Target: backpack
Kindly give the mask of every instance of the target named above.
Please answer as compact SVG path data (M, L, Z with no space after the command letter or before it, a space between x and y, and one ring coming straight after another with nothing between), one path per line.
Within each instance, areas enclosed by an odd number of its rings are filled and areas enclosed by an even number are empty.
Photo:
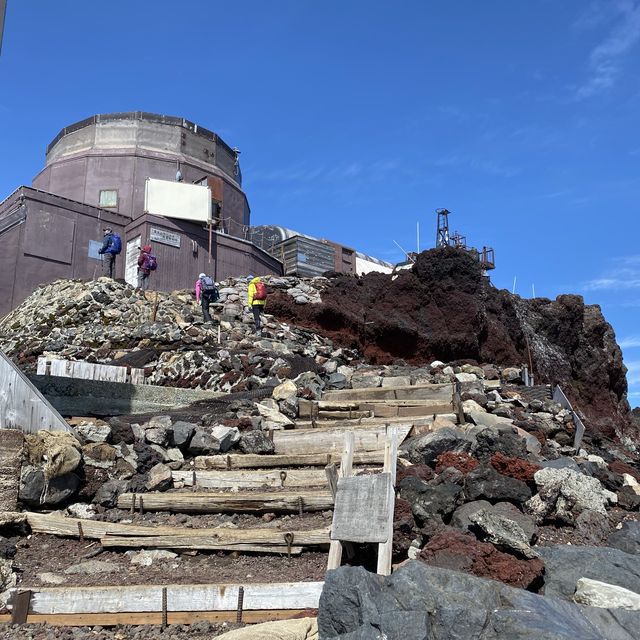
M155 256L151 254L146 254L143 264L143 268L153 271L157 269L157 260Z
M253 297L254 300L266 300L267 296L267 292L265 284L261 282L256 282L255 287L256 291Z
M219 292L214 282L210 276L206 276L203 278L201 278L201 290L203 294L206 294L210 301L214 302L219 299Z
M120 254L122 249L122 242L120 236L117 234L113 233L111 239L110 245L107 251L115 255Z

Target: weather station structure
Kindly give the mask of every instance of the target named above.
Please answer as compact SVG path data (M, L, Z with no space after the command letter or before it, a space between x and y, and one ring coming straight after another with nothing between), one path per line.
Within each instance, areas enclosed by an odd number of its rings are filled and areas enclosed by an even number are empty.
M477 259L484 272L495 269L495 263L494 248L483 246L481 250L474 247L468 247L466 241L466 237L455 231L451 235L449 228L449 216L451 212L444 208L436 209L437 219L436 248L445 247L451 247L465 251Z

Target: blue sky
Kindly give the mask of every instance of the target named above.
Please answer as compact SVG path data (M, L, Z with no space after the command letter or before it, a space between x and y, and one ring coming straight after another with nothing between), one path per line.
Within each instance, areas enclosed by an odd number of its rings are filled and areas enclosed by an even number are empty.
M325 0L219 1L113 0L109 2L9 0L0 68L0 199L31 179L43 165L45 145L67 124L99 112L142 110L183 116L218 132L230 145L240 147L244 181L254 224L275 223L335 240L392 261L403 258L394 241L409 251L416 247L416 222L420 223L422 249L434 245L436 207L452 210L451 227L465 234L471 244L496 248L495 285L511 289L517 276L516 293L551 297L571 291L601 305L623 348L629 375L631 405L640 404L640 221L640 0L485 0L431 1Z

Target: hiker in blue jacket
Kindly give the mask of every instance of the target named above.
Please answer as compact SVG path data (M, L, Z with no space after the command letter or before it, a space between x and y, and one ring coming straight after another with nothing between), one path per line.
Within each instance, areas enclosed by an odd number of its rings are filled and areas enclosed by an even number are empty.
M121 247L121 241L119 236L113 233L113 231L110 227L104 228L104 236L102 246L98 253L102 255L102 275L107 277L114 278L115 270L115 261L116 255L120 253Z

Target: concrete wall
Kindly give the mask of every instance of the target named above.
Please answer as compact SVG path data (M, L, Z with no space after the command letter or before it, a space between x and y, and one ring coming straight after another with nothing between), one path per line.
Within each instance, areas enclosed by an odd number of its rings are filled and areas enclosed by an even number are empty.
M59 278L73 278L88 279L101 275L101 261L88 257L89 240L102 241L103 229L107 224L122 235L127 220L117 214L26 187L21 187L0 204L0 315L5 314L28 297L38 285L47 283ZM123 261L118 259L116 275L121 278L123 272Z

